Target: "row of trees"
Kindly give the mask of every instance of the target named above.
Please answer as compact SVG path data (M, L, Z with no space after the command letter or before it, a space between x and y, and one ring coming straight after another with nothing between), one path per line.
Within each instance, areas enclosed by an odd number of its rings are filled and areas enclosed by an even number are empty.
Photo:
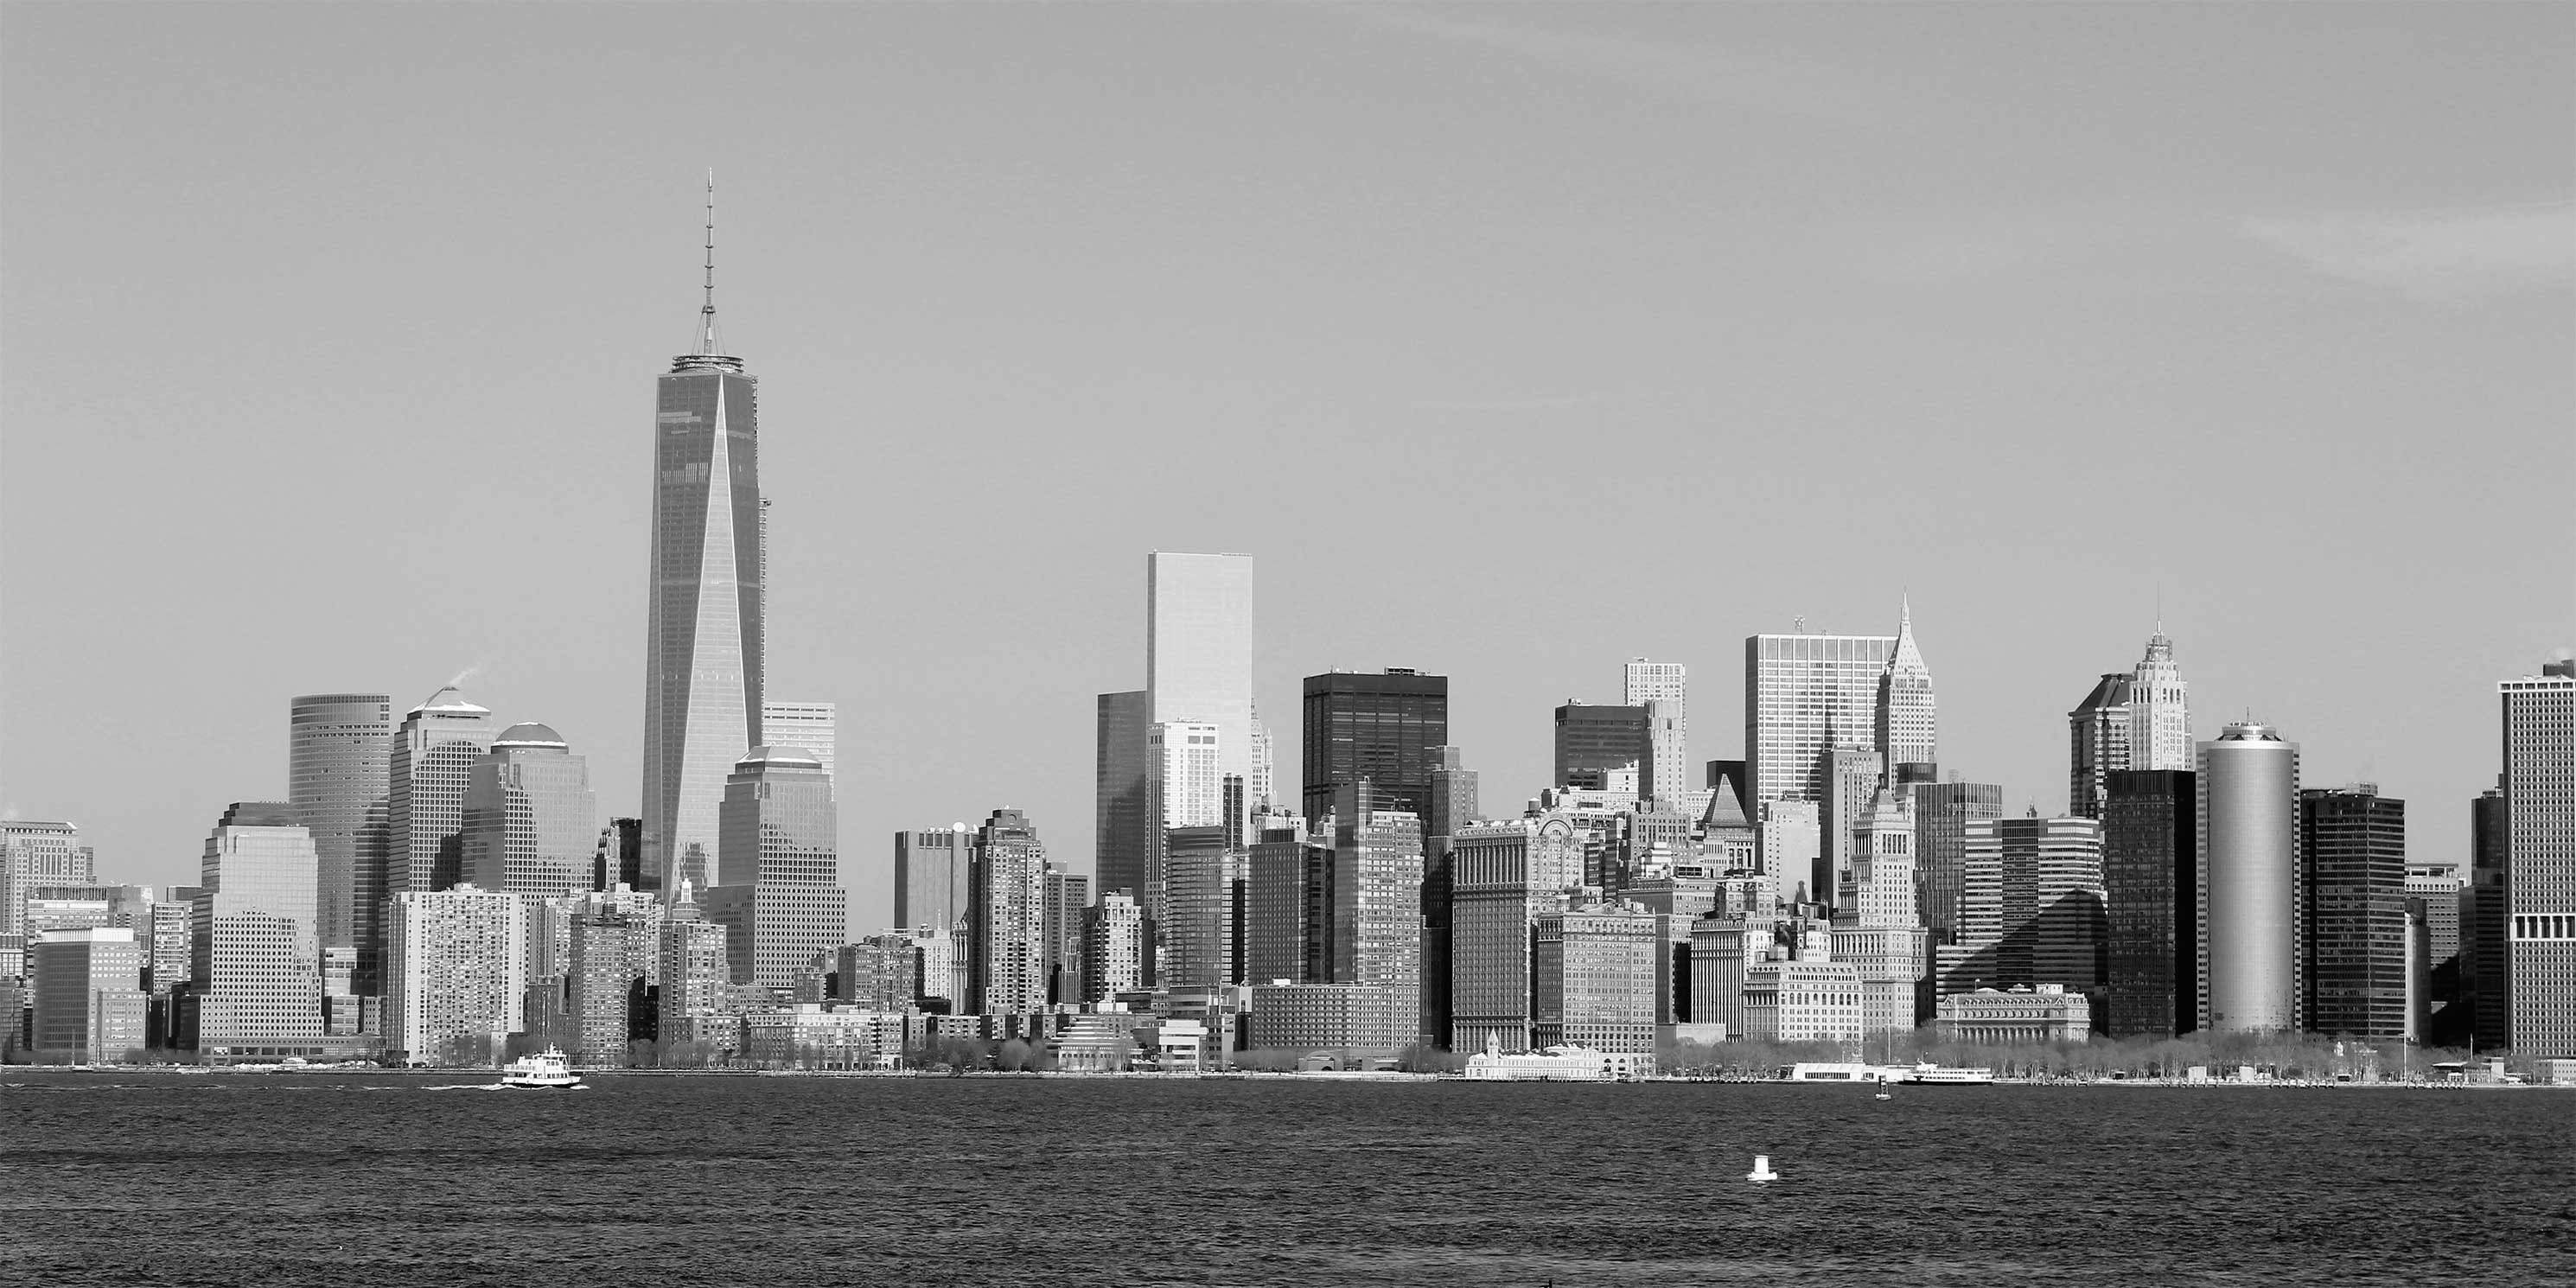
M1930 1062L1946 1066L1987 1067L2004 1077L2102 1079L2116 1073L2133 1078L2180 1078L2193 1066L2208 1067L2215 1078L2247 1065L2283 1078L2325 1080L2345 1074L2357 1078L2374 1065L2381 1079L2428 1078L2433 1064L2467 1059L2469 1052L2444 1048L2412 1048L2399 1041L2370 1041L2313 1034L2192 1033L2181 1036L2035 1044L1994 1044L1956 1041L1928 1026L1895 1038L1889 1048L1872 1048L1864 1058L1847 1042L1771 1042L1752 1039L1668 1043L1658 1054L1662 1072L1719 1077L1764 1077L1792 1063L1867 1060L1880 1063ZM2484 1055L2507 1059L2509 1071L2527 1073L2526 1063L2495 1051Z

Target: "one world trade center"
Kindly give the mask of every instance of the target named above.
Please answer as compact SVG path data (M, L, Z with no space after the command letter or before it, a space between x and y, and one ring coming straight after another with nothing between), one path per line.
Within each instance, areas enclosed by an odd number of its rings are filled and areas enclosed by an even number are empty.
M642 869L669 891L685 878L703 890L715 868L719 809L727 776L748 750L760 743L764 610L761 503L757 466L756 382L739 358L722 355L712 294L713 206L709 184L705 299L694 353L680 355L658 380L642 799Z

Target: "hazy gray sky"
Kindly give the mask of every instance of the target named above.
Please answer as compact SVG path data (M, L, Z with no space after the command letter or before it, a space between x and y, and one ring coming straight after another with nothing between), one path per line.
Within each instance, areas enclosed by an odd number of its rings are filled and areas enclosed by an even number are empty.
M764 482L773 499L772 694L840 702L844 864L862 929L888 915L888 832L1026 807L1057 857L1089 866L1094 693L1142 685L1145 550L1242 550L1260 556L1259 696L1294 782L1297 677L1331 667L1412 666L1452 676L1454 738L1503 812L1545 784L1554 703L1611 700L1631 655L1692 667L1693 759L1741 754L1741 639L1756 630L1887 631L1905 590L1940 694L1942 762L2047 811L2064 805L2067 708L2139 653L2161 595L2204 737L2249 708L2302 743L2310 782L2370 778L2409 801L2416 854L2461 855L2468 800L2499 768L2495 682L2576 639L2568 550L2576 447L2576 6L2532 5L1622 6L106 6L0 6L0 451L0 801L24 816L77 820L118 879L184 881L225 802L283 796L287 699L298 692L385 688L408 706L458 671L502 719L549 721L588 757L604 810L637 805L653 378L692 336L703 171L720 171L719 298L728 344L761 378Z

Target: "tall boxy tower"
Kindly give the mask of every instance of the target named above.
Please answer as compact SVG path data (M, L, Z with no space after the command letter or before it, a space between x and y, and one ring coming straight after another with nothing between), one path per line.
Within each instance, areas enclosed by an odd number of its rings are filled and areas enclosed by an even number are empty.
M2539 1057L2576 1056L2576 662L2561 659L2545 664L2540 676L2500 682L2506 858L2505 917L2511 1040L2516 1051Z
M2198 902L2202 928L2199 968L2202 1027L2219 1032L2297 1031L2303 1026L2299 944L2302 938L2298 803L2299 749L2267 725L2247 722L2226 725L2218 740L2198 744L2199 846L2203 864Z
M793 988L798 971L815 957L847 941L847 895L838 884L837 817L830 779L817 758L800 747L758 747L745 754L728 777L721 802L721 841L716 869L720 882L705 893L705 917L727 927L732 980L777 989Z
M756 382L739 359L720 352L712 294L713 208L710 182L705 297L696 352L678 356L658 382L648 623L642 799L644 861L671 891L685 878L704 888L717 858L720 808L728 775L749 749L762 744L764 587L762 582L761 503L757 469Z
M360 926L354 987L362 994L381 995L384 991L382 972L390 964L384 954L391 900L404 893L436 891L463 878L463 806L473 766L489 749L496 733L489 710L466 700L455 687L443 687L407 714L395 736L389 760L386 835L382 864L359 899L373 909L370 921Z
M1335 671L1304 677L1301 792L1304 816L1309 827L1317 826L1342 789L1365 778L1381 808L1429 814L1433 776L1441 767L1439 751L1448 742L1448 678L1401 667L1375 674Z
M371 924L377 914L371 898L361 905L369 869L380 866L394 725L390 695L379 693L333 693L298 696L291 701L288 780L289 802L312 836L319 865L317 928L324 947L355 947L360 925Z
M525 723L503 730L471 769L463 805L463 876L488 891L549 896L570 894L589 888L598 832L596 799L589 783L585 758L570 753L567 743L549 725Z
M1892 637L1800 634L1749 636L1745 642L1746 684L1746 750L1754 804L1782 799L1819 801L1827 787L1823 772L1826 753L1834 746L1867 743L1874 737L1877 683L1888 667L1896 642Z

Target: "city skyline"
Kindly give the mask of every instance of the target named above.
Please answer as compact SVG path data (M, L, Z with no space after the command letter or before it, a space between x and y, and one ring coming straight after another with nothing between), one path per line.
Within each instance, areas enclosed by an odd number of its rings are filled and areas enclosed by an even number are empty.
M1451 742L1482 775L1489 814L1546 787L1550 710L1568 696L1613 703L1609 664L1646 655L1700 676L1689 761L1746 756L1734 659L1749 633L1881 631L1907 595L1940 688L1942 767L2052 814L2064 807L2063 713L2098 675L2132 665L2160 615L2192 687L2196 740L2246 712L2303 745L2305 784L2368 780L2409 801L2410 855L2466 860L2465 806L2495 768L2444 748L2491 746L2493 688L2576 638L2546 515L2567 480L2564 278L2423 293L2334 278L2289 254L2148 290L2118 260L2048 239L2082 219L1996 224L2010 212L1970 207L1949 228L2028 230L2052 252L1959 271L1932 255L1853 287L1906 321L1966 307L1959 324L2050 372L2048 394L2022 403L1970 390L1992 374L1946 342L1911 360L1856 307L1804 302L1734 258L1692 273L1716 297L1756 290L1808 331L1784 368L1730 371L1717 398L1668 336L1713 327L1744 353L1781 357L1726 306L1646 294L1604 343L1470 326L1409 369L1317 341L1274 359L1198 342L1156 359L1082 339L1064 361L1039 350L1113 298L1076 273L1019 296L1051 324L1005 326L994 358L891 260L842 253L815 214L845 206L921 238L956 192L868 202L754 137L769 99L601 160L617 172L596 195L558 192L498 142L480 183L444 154L417 181L499 211L431 204L456 230L370 277L382 294L352 308L317 268L376 231L359 215L304 211L286 231L190 230L132 276L239 304L222 253L284 265L253 329L309 359L283 405L236 390L105 265L170 201L133 203L105 241L65 222L106 202L43 135L65 130L39 57L108 86L147 72L195 85L157 34L116 74L97 19L12 17L8 220L10 410L6 800L23 817L71 819L124 880L187 882L208 820L229 802L287 799L287 704L344 685L408 710L462 665L496 725L543 721L588 757L603 816L639 813L633 684L646 589L633 566L650 469L638 390L696 301L696 184L708 160L723 171L744 265L726 312L770 393L772 567L789 620L746 660L778 668L776 691L840 704L840 865L857 929L888 923L887 835L1020 805L1063 866L1088 872L1094 694L1138 684L1137 551L1243 550L1263 563L1250 695L1279 747L1296 748L1299 676L1400 666L1452 678ZM1872 451L1945 450L1977 424L2043 525L2071 520L2051 486L2092 504L2138 433L2166 433L2151 471L2180 520L2138 549L1999 531L1974 511L1874 513L1918 485L1845 470L1835 494L1798 469L1794 439L1880 421ZM1729 469L1790 483L1734 520L1699 516L1690 489L1642 483L1645 559L1538 544L1513 515L1566 499L1558 461L1591 445L1667 456L1677 480ZM1415 242L1361 238L1363 260L1419 250L1421 314L1343 270L1246 324L1302 334L1320 317L1390 313L1377 344L1510 281L1557 299L1565 261L1475 263ZM2543 200L2525 167L2465 160L2358 193L2241 182L2224 190L2241 208L2504 209ZM1301 434L1413 468L1330 478L1339 504L1381 518L1362 538L1261 504ZM2498 86L2460 115L2527 148L2563 145L2565 87L2486 68ZM2021 291L2071 280L2147 319L2050 341L1999 320ZM61 559L54 534L83 528L39 479L117 477L135 542ZM1452 84L1498 66L1543 87L1589 75L1476 47L1453 32L1410 33L1409 56ZM2404 20L2344 50L2321 93L2365 118ZM1772 527L1821 502L1850 532L1750 561L1728 554L1727 526ZM1607 268L1623 284L1693 247L1639 192L1641 214L1599 217L1640 246ZM2250 311L2279 375L2255 378L2184 334L2218 312ZM136 433L157 421L318 461L284 477ZM1533 615L1524 594L1582 574L1607 604L1669 592L1673 612ZM176 655L140 621L216 614L256 601L261 628ZM1064 231L1041 220L921 241L942 264L985 242L1041 255ZM140 196L192 175L153 143L96 141ZM1910 413L1833 387L1847 361L1898 365ZM2036 22L2040 45L2079 29L2182 31L2199 19L2093 15ZM1745 131L1784 148L1814 143L1814 120L1736 103ZM1015 537L960 534L956 502L979 493L1019 513ZM1170 283L1210 242L1125 243L1148 278ZM1267 13L1286 38L1352 56L1340 19ZM2114 239L2154 263L2204 224L2181 219ZM1404 577L1382 556L1395 539L1440 550L1449 579ZM1645 29L1721 43L1738 19L1628 16ZM239 500L211 531L166 527L200 488ZM1105 331L1215 303L1166 285ZM292 185L303 172L245 141L205 151ZM2233 64L2206 74L2225 105L2255 113L2266 94ZM73 770L93 737L135 753L115 782ZM957 380L990 360L1046 397L983 393ZM2373 597L2328 596L2324 569L2357 564L2383 581ZM1793 45L1830 49L1831 20L1764 16ZM1238 235L1304 263L1315 247L1256 219ZM1148 160L1178 175L1197 144L1157 133ZM495 348L549 356L544 375L477 364ZM1412 493L1431 461L1456 465L1457 497ZM2417 492L2480 497L2476 511L2425 513ZM378 584L418 597L397 631L367 619L393 613ZM2261 137L2226 154L2247 168L2290 153ZM302 539L316 526L367 534L335 552ZM2033 437L2077 407L2085 441ZM2098 125L2131 122L2120 99L2073 114ZM169 370L132 389L114 353ZM1850 201L1849 177L1822 174L1812 201ZM1171 398L1125 437L1090 431ZM1541 203L1520 237L1583 211ZM674 38L660 16L640 15L639 47ZM541 115L531 137L546 149L569 127ZM170 29L225 44L184 13ZM323 31L275 47L331 49ZM418 338L419 362L378 360ZM1227 121L1257 109L1216 93ZM2402 146L2442 151L2431 127Z

